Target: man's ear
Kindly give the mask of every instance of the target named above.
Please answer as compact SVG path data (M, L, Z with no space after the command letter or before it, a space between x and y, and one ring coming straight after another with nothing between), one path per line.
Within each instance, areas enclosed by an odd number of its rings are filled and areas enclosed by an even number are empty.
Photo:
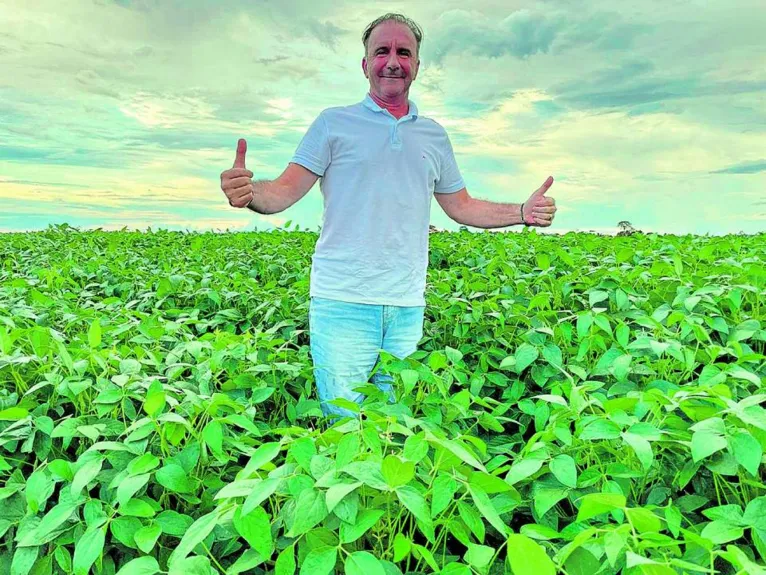
M368 78L367 66L367 62L366 57L363 57L362 62L362 68L366 78L367 76Z

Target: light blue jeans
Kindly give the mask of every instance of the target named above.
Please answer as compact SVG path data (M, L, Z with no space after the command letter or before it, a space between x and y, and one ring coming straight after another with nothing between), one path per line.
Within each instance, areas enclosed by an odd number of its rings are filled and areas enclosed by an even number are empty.
M349 410L328 403L334 399L343 398L361 404L364 398L362 393L354 391L354 388L368 384L370 375L378 360L380 349L401 359L413 353L423 335L424 306L405 307L347 302L311 296L309 311L310 348L313 362L316 385L322 411L327 416L358 416ZM376 372L371 381L394 402L394 397L390 375Z

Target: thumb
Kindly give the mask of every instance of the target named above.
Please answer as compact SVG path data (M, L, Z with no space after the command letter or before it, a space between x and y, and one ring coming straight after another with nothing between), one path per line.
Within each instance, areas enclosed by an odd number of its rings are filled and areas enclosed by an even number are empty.
M536 190L533 195L538 197L543 196L550 187L554 181L552 176L549 176L546 180L541 187Z
M247 149L247 144L245 139L239 139L237 149L236 157L234 163L233 168L245 168L245 156Z

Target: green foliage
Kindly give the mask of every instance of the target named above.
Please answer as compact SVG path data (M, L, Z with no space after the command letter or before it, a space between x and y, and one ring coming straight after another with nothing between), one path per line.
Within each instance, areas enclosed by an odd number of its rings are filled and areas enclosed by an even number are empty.
M86 232L56 227L41 233L0 235L0 574L255 574L450 575L766 573L766 487L762 480L766 444L764 307L766 243L763 236L690 237L508 234L432 233L424 336L417 352L407 359L383 356L378 368L393 376L398 402L390 405L369 385L359 418L327 424L314 393L307 320L310 259L317 234L299 231L237 234Z

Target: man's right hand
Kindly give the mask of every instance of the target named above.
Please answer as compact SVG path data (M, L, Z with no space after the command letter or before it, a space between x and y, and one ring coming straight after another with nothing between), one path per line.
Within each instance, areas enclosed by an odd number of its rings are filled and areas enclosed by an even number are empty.
M225 194L231 206L238 208L244 208L251 202L254 196L254 189L252 179L253 173L245 168L245 156L247 149L246 139L239 139L237 149L236 157L232 168L221 173L221 189Z

